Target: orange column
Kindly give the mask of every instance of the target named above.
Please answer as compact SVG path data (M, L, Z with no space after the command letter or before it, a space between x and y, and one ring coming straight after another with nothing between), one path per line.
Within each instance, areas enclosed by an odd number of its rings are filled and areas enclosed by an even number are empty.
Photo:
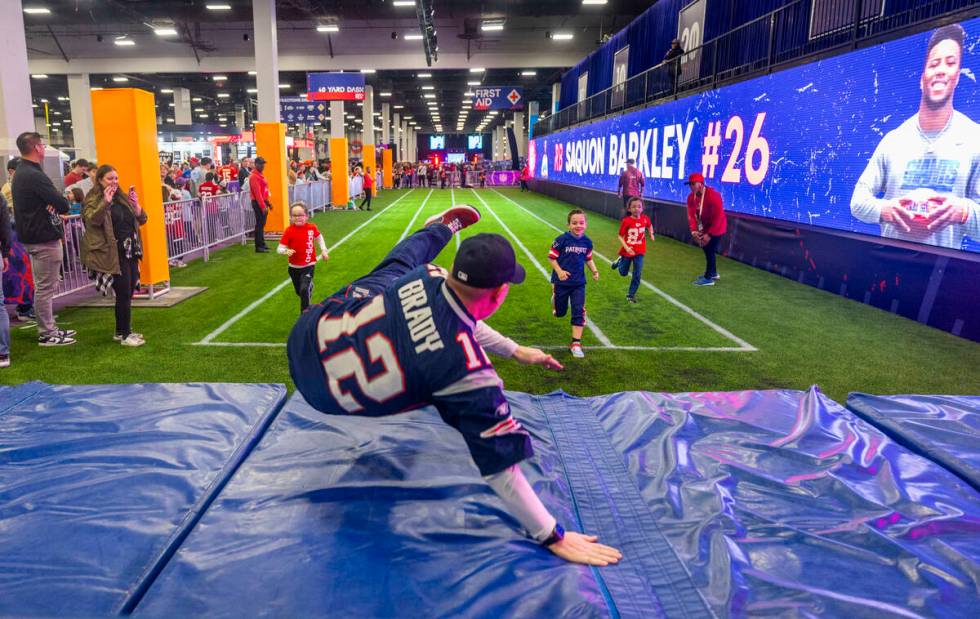
M126 88L91 91L92 111L97 158L100 164L110 164L118 170L121 191L126 191L133 186L148 217L147 224L140 227L143 255L140 265L141 284L152 285L169 281L168 251L163 208L154 95L148 91Z
M334 207L346 207L349 200L349 175L348 142L346 138L331 138L329 142L331 169L331 202Z
M386 148L382 153L383 167L383 180L385 188L393 188L393 175L392 152L390 148Z
M282 123L264 122L256 122L255 127L256 153L266 160L264 174L269 186L273 208L269 213L265 230L269 232L282 233L289 224L288 201L287 153L285 142L286 125Z

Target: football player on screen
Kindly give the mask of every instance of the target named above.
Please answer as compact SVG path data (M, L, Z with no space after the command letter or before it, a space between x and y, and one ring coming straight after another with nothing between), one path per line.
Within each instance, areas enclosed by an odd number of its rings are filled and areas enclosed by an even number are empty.
M960 250L965 237L980 241L980 126L965 115L953 109L953 96L959 80L965 33L961 25L953 24L938 28L930 38L920 81L921 97L918 113L884 136L858 181L851 199L851 211L854 217L866 223L881 223L881 236L913 241Z

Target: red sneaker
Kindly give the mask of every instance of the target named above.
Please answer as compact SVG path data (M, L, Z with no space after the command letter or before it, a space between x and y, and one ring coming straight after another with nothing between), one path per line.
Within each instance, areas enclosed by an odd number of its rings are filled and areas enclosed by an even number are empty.
M478 222L481 217L480 213L474 206L463 204L459 204L443 212L428 218L423 225L426 227L435 223L441 223L449 227L454 234L465 228Z

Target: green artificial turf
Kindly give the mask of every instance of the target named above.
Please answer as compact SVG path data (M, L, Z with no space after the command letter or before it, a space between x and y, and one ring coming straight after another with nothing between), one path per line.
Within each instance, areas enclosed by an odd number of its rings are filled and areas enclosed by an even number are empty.
M570 332L568 320L551 316L549 281L538 267L548 270L547 253L551 242L563 229L570 204L513 189L459 190L419 189L382 192L373 212L329 212L313 218L332 248L330 261L317 265L316 296L323 297L370 270L404 234L420 227L425 218L459 201L476 205L484 219L461 236L490 231L516 236L515 250L529 273L525 283L513 288L504 307L487 322L522 343L547 347L567 366L564 372L553 373L501 359L496 365L508 389L538 393L559 389L580 396L628 390L687 391L785 388L804 389L815 383L839 402L850 392L980 394L980 347L973 342L722 257L718 260L722 279L710 289L690 285L703 266L703 254L695 247L662 237L649 245L643 278L664 293L641 287L636 306L624 302L629 278L620 278L598 255L616 257L618 221L590 213L588 234L595 243L600 281L587 284L588 316L613 345L656 349L648 350L607 349L590 329L585 331L586 359L574 360L566 350ZM134 329L145 334L147 345L130 350L113 341L112 308L64 308L58 311L61 326L78 330L78 345L63 348L38 348L35 330L12 323L12 367L0 372L0 384L39 380L54 383L115 383L213 381L290 383L283 344L298 313L298 300L288 283L211 339L212 346L196 344L287 280L286 258L275 253L255 254L251 247L232 246L213 253L209 262L193 261L187 269L171 270L174 286L206 286L208 290L172 308L135 308L133 315ZM435 262L449 268L456 243L452 240ZM705 324L695 313L717 325L722 332Z

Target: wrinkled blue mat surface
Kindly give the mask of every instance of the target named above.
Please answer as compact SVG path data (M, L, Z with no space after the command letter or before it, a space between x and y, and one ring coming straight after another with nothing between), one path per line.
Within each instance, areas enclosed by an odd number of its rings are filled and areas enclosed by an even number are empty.
M980 396L906 395L880 396L852 392L847 399L847 407L856 414L879 428L895 440L913 451L924 455L954 472L980 492Z
M254 442L286 399L284 385L179 384L55 386L37 382L0 389L0 616L104 616L116 614L163 563Z
M566 564L526 538L480 477L460 436L429 409L382 419L321 415L296 395L285 404L282 385L134 385L62 387L35 383L0 389L0 615L103 616L130 612L144 617L328 617L708 617L713 616L966 617L980 606L980 493L947 469L900 444L816 390L673 394L632 392L592 398L507 393L516 415L533 436L537 455L523 469L550 510L570 529L590 531L625 553L620 565L598 569Z
M977 567L980 556L980 495L952 473L901 446L814 390L691 394L625 393L579 400L560 393L539 397L509 392L514 412L534 437L537 456L524 470L547 505L568 527L593 532L625 553L621 565L598 569L565 564L525 538L478 475L459 436L430 409L379 419L320 415L294 395L263 440L172 559L135 611L143 616L236 616L246 607L250 614L270 616L528 617L883 616L969 617L979 604Z

